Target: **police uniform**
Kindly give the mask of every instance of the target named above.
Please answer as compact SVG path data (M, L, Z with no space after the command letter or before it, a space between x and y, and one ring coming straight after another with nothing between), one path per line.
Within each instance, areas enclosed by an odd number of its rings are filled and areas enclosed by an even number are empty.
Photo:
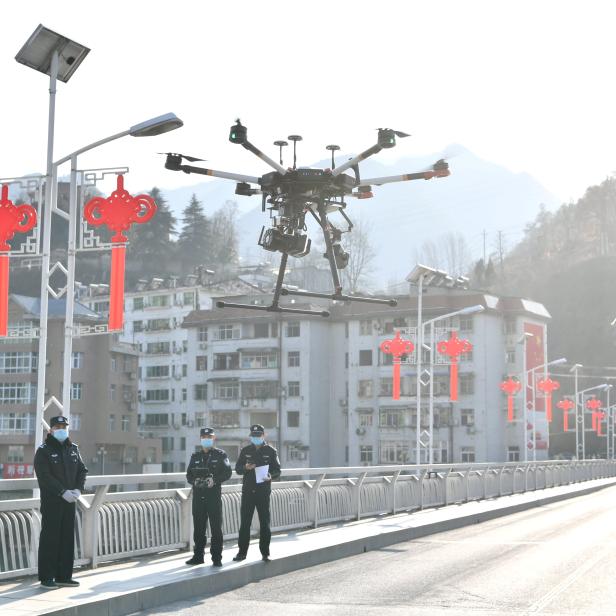
M221 484L231 478L232 470L226 452L216 447L212 447L192 454L186 473L187 480L193 487L192 500L194 555L187 563L191 565L204 563L204 550L207 542L206 533L206 527L209 519L211 538L210 552L213 563L217 565L221 564L223 543ZM214 436L214 430L210 428L203 428L200 432L201 437L209 437ZM211 478L213 485L208 487L206 478Z
M263 560L269 560L269 551L271 535L270 524L270 505L271 481L257 483L255 469L249 470L244 469L246 464L254 464L258 466L268 465L272 481L280 477L281 469L276 449L264 442L260 447L252 444L242 449L236 464L236 473L243 476L241 507L241 523L238 544L238 553L234 560L244 560L248 550L250 539L250 529L255 507L259 516L260 534L259 547ZM264 436L264 426L256 424L251 426L250 436Z
M76 490L83 491L86 477L88 471L81 458L78 447L67 438L62 443L50 433L43 444L35 452L34 467L40 490L40 509L42 520L38 554L38 577L41 582L54 582L66 585L79 585L72 580L74 554L74 533L76 509L75 502L78 496L71 499L71 491ZM60 415L50 419L50 427L59 426L63 428L68 426L68 420Z

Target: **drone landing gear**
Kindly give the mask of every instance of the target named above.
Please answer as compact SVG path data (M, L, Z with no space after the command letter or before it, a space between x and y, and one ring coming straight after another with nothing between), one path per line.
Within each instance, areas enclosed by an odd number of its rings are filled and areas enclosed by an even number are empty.
M326 310L321 311L304 309L291 308L279 305L280 294L285 294L286 289L282 289L282 285L286 268L288 257L288 253L282 253L281 261L272 303L270 306L258 306L250 304L235 303L220 301L216 302L217 308L240 308L270 312L289 313L311 315L315 316L328 317L330 313Z
M332 294L328 294L305 291L299 291L283 288L281 291L281 295L292 295L321 298L347 302L353 301L388 305L388 306L393 307L397 306L397 300L391 299L370 298L343 294L340 292Z

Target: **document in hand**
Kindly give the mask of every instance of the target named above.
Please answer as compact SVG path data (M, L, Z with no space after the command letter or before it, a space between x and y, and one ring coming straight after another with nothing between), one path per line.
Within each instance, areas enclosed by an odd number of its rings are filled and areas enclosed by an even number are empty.
M256 482L257 484L262 483L266 480L269 470L269 465L264 465L262 466L258 466L255 468Z

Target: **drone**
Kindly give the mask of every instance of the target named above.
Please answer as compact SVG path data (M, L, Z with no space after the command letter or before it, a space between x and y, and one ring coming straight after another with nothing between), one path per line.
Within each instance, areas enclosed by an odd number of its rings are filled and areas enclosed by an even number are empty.
M353 225L345 210L348 198L365 199L373 197L372 187L397 182L445 177L450 175L449 166L445 159L440 159L428 169L416 173L365 179L360 178L359 163L383 150L395 147L397 138L409 137L407 133L387 128L378 129L377 143L339 166L335 166L334 155L341 147L337 145L329 145L325 148L331 152L331 169L297 167L297 143L303 139L298 135L287 136L293 144L293 167L283 167L282 149L290 144L282 139L273 143L280 150L279 163L269 157L248 140L247 127L238 119L230 129L229 140L243 147L272 167L273 171L257 177L215 170L184 163L200 162L204 159L177 153L166 153L165 169L212 176L237 182L235 194L242 196L261 195L263 212L269 209L271 226L262 228L258 243L264 250L281 253L280 265L271 305L265 306L217 301L218 308L240 308L264 311L329 316L329 311L303 309L280 305L281 296L296 296L322 298L345 302L362 302L397 306L397 300L343 294L340 273L348 264L350 255L342 246L342 235L352 231ZM312 216L321 228L325 245L324 257L329 261L334 291L330 294L287 288L283 284L289 256L302 257L310 253L311 241L307 234L306 217ZM339 228L330 219L331 214L340 214L346 228Z

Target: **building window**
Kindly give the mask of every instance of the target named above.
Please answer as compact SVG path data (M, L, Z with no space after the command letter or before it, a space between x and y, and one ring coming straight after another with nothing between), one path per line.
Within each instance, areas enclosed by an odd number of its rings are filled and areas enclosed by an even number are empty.
M195 413L195 423L196 427L206 427L207 425L207 414L204 412L199 412Z
M75 369L81 369L83 366L84 353L82 352L72 352L72 368Z
M169 452L173 451L174 447L174 437L162 437L161 439L162 451L165 452Z
M290 428L298 428L300 424L300 415L299 411L287 411L287 426Z
M464 373L460 375L459 388L460 394L465 395L474 395L474 373Z
M114 384L110 384L109 389L109 398L111 401L115 401L116 399L116 385Z
M373 425L373 413L364 412L360 412L358 415L358 425L361 427L369 427Z
M214 389L213 398L216 399L237 400L239 397L239 389L240 389L238 381L225 381L221 382L215 382Z
M300 365L300 352L298 351L291 351L289 352L288 353L288 367L299 367Z
M261 399L276 398L279 394L279 385L277 381L244 381L241 385L241 397L251 399Z
M461 448L461 463L475 463L475 448L471 446L465 446Z
M167 307L169 304L169 295L150 296L149 307Z
M142 297L134 297L133 300L133 310L142 310L144 307L144 298Z
M408 445L401 442L380 442L380 462L385 464L394 463L406 463L408 460Z
M121 431L125 432L129 432L130 430L131 417L128 415L124 415L122 416L121 425Z
M403 427L404 423L404 417L402 409L381 409L379 413L379 426L389 428L398 428Z
M0 404L29 404L35 401L36 397L36 383L0 383Z
M393 378L387 377L380 379L379 388L379 396L391 397L393 394Z
M234 352L232 353L218 353L214 354L213 370L228 370L239 369L239 353Z
M198 328L198 331L197 336L198 342L207 342L208 340L208 328L203 326Z
M516 318L508 318L504 320L503 326L505 335L515 335L517 330L516 322Z
M170 319L149 319L148 322L148 329L151 331L161 331L170 329Z
M8 445L7 460L10 463L20 463L24 462L25 456L24 445Z
M170 354L170 341L165 341L163 342L155 342L147 343L146 350L147 354Z
M8 374L25 373L35 372L37 370L38 360L38 354L29 352L4 352L0 354L0 373Z
M293 323L288 323L286 329L286 337L299 337L300 335L300 322L291 322Z
M149 413L144 416L145 420L144 425L150 427L169 427L169 415L165 413L155 414Z
M253 338L269 338L269 325L266 321L265 323L254 323L254 331Z
M183 402L187 401L187 388L182 388L181 392L182 400Z
M196 384L194 387L194 399L197 400L207 400L207 384Z
M145 391L145 402L164 402L169 401L170 398L169 389L150 389Z
M516 357L515 350L516 349L510 349L506 351L506 362L509 364L515 364Z
M153 366L146 366L146 378L169 378L169 365L155 365Z
M373 395L373 382L370 378L369 380L358 380L358 391L357 395L361 398L372 397Z
M274 368L278 368L278 356L277 352L268 352L253 351L242 353L241 360L241 369L253 369Z
M133 332L135 333L139 333L143 331L143 321L141 320L135 320L137 321L133 321Z
M183 305L186 306L194 307L194 304L195 296L194 292L184 292L183 295Z
M82 399L83 391L83 384L81 383L72 383L71 386L71 394L70 396L71 400L80 400Z
M26 413L19 413L12 412L8 413L0 413L0 435L15 434L29 434L34 433L34 426L35 418L34 414ZM71 414L71 422L72 420L73 414Z
M288 397L296 397L300 396L300 382L298 381L289 381L288 383L287 394Z
M518 446L509 446L508 449L508 462L515 462L520 461L520 451Z
M474 318L471 316L461 316L459 319L459 328L460 332L473 332L474 326Z
M207 356L203 355L204 356L196 356L196 371L206 371L207 369Z
M373 449L372 445L360 445L359 449L360 457L360 462L366 464L372 464L373 460Z
M109 301L97 301L99 302L94 302L93 308L95 312L97 312L104 313L109 311Z
M367 320L360 320L359 325L360 335L372 335L373 331L373 327L371 318Z
M290 460L297 461L306 460L306 453L305 449L303 449L294 445L287 445L287 459Z
M213 411L211 414L211 421L212 427L219 428L235 428L240 426L239 411Z
M187 364L183 364L182 367L182 377L187 377Z
M108 417L108 431L111 432L115 431L116 425L116 419L115 414L110 414Z
M274 412L254 412L250 414L250 424L259 424L263 425L265 429L277 428L278 424L278 413Z
M217 340L225 340L240 339L240 328L230 324L226 324L224 325L219 325L217 333Z
M372 364L372 350L360 350L359 353L359 365L362 366L371 366Z
M80 431L81 427L81 414L79 413L75 413L71 412L70 417L70 431Z
M475 413L474 409L470 408L462 408L460 412L461 414L461 426L474 426L475 422Z

